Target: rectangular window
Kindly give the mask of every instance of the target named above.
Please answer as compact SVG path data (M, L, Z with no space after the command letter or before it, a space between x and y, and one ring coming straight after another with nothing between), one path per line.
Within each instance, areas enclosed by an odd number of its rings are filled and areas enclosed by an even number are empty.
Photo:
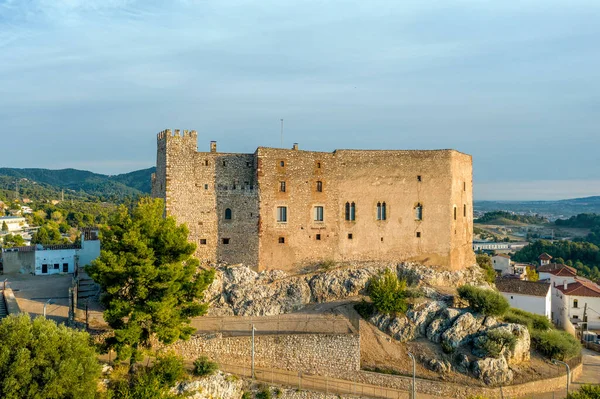
M418 175L417 177L417 181L420 182L422 181L422 179L421 175Z
M246 162L246 166L249 167L253 166L252 165L251 162Z
M287 222L287 207L283 206L279 207L277 207L277 221L280 222Z
M286 183L285 181L281 181L280 183L280 187L279 191L282 192L286 192Z
M314 221L321 221L321 223L324 219L324 211L322 206L316 206L315 208Z
M69 272L68 271L68 265L69 267L68 263L63 263L63 270L61 270L65 273Z
M54 264L54 268L55 270L59 270L59 264Z
M348 239L351 239L349 240L353 239L353 234L352 233L348 233Z
M317 181L316 184L316 191L318 192L322 192L323 190L323 186L321 181Z
M222 243L227 245L228 244L230 243L230 239L228 238L223 238L222 241Z
M205 190L208 190L209 186L208 184L205 184L204 187Z
M205 245L207 244L207 240L205 239L200 239L200 243L201 245Z
M316 240L321 240L321 234L316 234Z
M226 165L226 161L222 161L224 162L222 163L225 168Z
M463 208L463 216L466 217L467 215L466 203L465 205L464 203Z
M285 242L285 238L283 237L279 237L279 238L278 240L279 244L284 244Z
M419 238L421 237L421 232L416 232L416 237Z

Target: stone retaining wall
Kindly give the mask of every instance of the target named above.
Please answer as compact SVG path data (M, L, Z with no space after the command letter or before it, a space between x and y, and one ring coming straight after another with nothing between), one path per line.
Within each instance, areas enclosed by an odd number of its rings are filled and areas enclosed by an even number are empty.
M262 367L296 371L329 376L345 375L360 370L360 339L358 334L290 334L284 335L255 336L255 367ZM200 356L205 355L218 362L229 364L247 364L250 368L251 360L251 337L224 337L219 333L194 335L187 341L180 341L168 346L187 360L193 360Z
M8 315L17 314L21 313L21 311L13 292L11 288L6 288L3 290L3 294L6 305L7 313Z

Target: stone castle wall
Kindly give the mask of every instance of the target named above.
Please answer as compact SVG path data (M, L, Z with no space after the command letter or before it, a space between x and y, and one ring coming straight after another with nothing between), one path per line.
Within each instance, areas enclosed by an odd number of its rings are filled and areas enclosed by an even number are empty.
M472 247L472 161L470 156L451 150L419 151L376 151L342 150L329 153L259 147L254 154L218 153L214 142L210 152L198 152L196 131L173 134L168 130L158 134L157 171L153 179L153 196L166 198L166 212L189 226L191 240L199 244L196 255L203 261L212 262L243 263L260 270L269 269L296 270L301 267L325 261L414 261L451 270L458 270L474 263ZM355 203L355 220L345 220L345 203ZM377 220L377 203L386 205L386 220ZM282 206L287 208L287 221L277 221L277 209ZM323 207L323 221L315 221L315 207ZM422 221L416 218L416 206L421 206L423 211ZM226 218L226 209L231 209L231 219ZM280 190L284 181L285 191Z

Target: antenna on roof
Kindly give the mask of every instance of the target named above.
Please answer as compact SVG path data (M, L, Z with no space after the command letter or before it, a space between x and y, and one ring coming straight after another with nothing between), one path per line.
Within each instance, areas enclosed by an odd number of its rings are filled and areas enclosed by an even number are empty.
M283 119L279 120L281 121L281 146L283 149L283 124L284 120Z

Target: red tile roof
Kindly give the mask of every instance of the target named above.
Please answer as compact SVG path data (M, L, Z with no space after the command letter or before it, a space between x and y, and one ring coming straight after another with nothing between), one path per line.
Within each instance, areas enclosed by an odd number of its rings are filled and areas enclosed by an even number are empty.
M549 254L545 253L542 253L539 257L538 259L543 260L551 260L552 258Z
M551 263L545 265L539 266L537 269L538 272L543 272L552 274L556 276L576 276L577 272L575 268L563 264Z
M583 280L579 280L575 282L568 284L566 290L563 285L558 285L555 287L566 295L578 296L587 297L600 297L600 286L589 281Z

